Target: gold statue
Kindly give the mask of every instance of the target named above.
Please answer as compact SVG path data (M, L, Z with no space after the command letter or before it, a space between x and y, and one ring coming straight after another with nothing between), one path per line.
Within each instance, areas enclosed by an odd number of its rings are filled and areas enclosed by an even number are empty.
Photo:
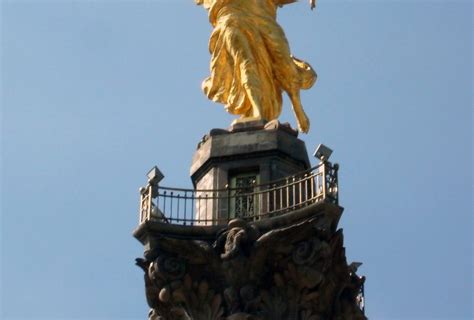
M209 41L209 49L212 56L210 66L211 76L202 82L203 91L210 100L224 104L227 111L232 114L240 115L240 119L235 121L264 120L270 121L278 118L281 113L282 103L282 91L286 92L290 98L300 131L307 133L310 125L300 101L300 89L310 89L315 82L317 77L315 72L309 64L292 56L283 30L276 20L277 7L296 2L298 0L194 0L198 5L202 5L208 11L210 22L214 28ZM315 7L315 0L310 0L311 8Z

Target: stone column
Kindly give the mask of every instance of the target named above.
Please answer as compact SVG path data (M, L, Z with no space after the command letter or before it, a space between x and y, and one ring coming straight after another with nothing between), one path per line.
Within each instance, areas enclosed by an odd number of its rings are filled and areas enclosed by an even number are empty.
M366 319L357 300L365 278L356 275L346 261L342 230L335 230L335 226L342 210L332 205L323 204L304 213L297 213L301 218L289 216L279 220L269 219L261 223L247 223L242 220L232 220L224 229L208 238L177 238L180 232L162 230L156 239L155 246L146 259L137 259L137 264L145 271L146 298L151 308L149 320L165 320L184 319L205 320L262 319L315 320L346 319L351 320Z

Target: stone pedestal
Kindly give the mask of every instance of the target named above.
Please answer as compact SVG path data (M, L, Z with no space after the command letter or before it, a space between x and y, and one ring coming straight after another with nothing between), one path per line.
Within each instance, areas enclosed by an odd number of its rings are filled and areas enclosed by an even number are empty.
M228 130L214 129L200 141L194 155L190 171L192 181L196 190L216 190L214 195L203 192L201 197L221 197L227 190L248 185L250 191L256 186L287 177L310 168L310 164L304 142L297 137L298 133L288 125L273 121L268 123L262 121L239 123L234 125ZM234 214L232 204L225 201L216 201L197 212L197 218L206 220L225 218ZM216 212L221 216L215 217Z
M260 122L231 127L230 130L214 129L201 140L193 157L190 173L195 189L216 189L225 188L229 183L229 178L233 173L254 171L260 174L260 183L265 183L297 173L309 168L310 164L304 142L297 138L297 132L288 126L273 122L264 125Z

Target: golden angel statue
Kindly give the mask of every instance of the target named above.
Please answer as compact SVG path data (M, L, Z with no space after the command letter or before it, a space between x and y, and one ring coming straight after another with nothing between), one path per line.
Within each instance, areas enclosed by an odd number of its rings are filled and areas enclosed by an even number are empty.
M282 92L286 92L290 98L300 132L308 133L309 127L309 121L303 109L300 98L300 89L310 89L315 82L317 77L315 72L309 64L292 56L290 50L289 45L283 30L276 20L277 8L298 1L296 0L194 0L198 5L202 5L208 12L210 22L214 28L209 41L209 48L211 55L210 71L211 75L202 83L203 91L210 100L224 104L227 111L232 114L240 115L240 119L235 121L264 120L270 121L278 118L281 113L282 105ZM314 8L315 0L310 0L311 8Z

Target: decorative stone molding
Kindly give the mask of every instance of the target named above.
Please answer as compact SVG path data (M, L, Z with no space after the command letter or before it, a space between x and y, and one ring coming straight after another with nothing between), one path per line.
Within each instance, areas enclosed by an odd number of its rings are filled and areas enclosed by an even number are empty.
M311 218L269 231L261 231L254 223L247 223L240 219L233 220L211 240L196 240L189 237L182 239L168 235L160 235L154 240L154 244L146 259L137 258L137 265L144 270L147 301L151 309L149 316L149 320L242 320L247 319L268 320L319 320L366 319L357 300L365 279L356 275L354 269L348 266L345 255L342 230L334 231L327 228L327 223L315 218Z

